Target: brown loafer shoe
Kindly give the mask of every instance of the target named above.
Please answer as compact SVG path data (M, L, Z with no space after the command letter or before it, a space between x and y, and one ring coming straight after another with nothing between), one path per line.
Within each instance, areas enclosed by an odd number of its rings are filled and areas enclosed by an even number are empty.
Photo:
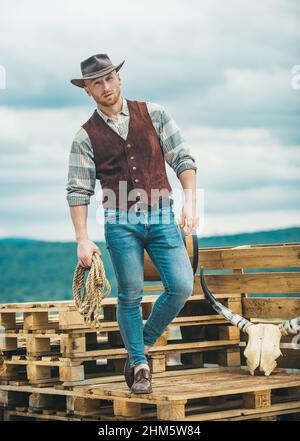
M131 392L136 393L151 393L152 391L152 376L150 370L151 369L144 368L140 368L136 374L134 374L134 382L132 386L131 387Z
M124 371L123 371L126 383L130 389L134 382L134 366L131 367L129 361L129 356L128 356L125 363L124 367ZM147 354L145 354L146 357L148 362L149 362L149 355Z

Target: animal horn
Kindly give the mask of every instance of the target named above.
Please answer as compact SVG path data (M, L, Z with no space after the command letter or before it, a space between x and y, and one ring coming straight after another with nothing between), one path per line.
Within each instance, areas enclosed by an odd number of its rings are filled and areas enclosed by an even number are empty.
M202 265L200 268L200 280L203 291L207 299L216 312L223 315L223 316L235 326L239 327L244 333L248 327L254 325L246 319L234 312L227 308L215 299L215 298L208 288L205 281L204 276L204 268Z
M294 335L300 332L300 317L298 317L284 322L277 326L282 334L283 335L287 335L291 334Z

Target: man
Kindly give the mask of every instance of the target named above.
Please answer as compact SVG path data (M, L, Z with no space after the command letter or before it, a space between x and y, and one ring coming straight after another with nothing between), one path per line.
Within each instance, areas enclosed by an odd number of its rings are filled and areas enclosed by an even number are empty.
M184 189L185 199L181 212L180 225L187 236L199 225L196 213L196 171L195 160L190 154L173 120L164 108L158 104L127 100L121 96L121 79L118 72L124 62L114 66L107 54L97 54L81 62L82 78L71 80L72 84L84 89L87 94L95 100L97 107L90 119L82 126L75 136L70 153L67 192L67 197L78 244L78 258L81 265L87 268L91 266L93 252L101 254L98 247L89 239L86 225L88 204L94 192L96 179L99 179L105 196L102 201L105 219L105 238L118 282L117 318L121 335L128 353L124 371L126 382L133 393L150 393L152 377L148 362L148 351L183 307L188 297L193 292L193 272L180 230L174 219L172 192L165 169L165 161L174 169ZM141 301L143 294L144 247L160 273L165 290L158 298L144 327L141 312Z

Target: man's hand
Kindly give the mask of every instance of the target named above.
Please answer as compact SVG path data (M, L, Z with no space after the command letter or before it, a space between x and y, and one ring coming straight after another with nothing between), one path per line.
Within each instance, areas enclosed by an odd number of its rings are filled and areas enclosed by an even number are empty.
M100 257L102 254L100 250L97 245L90 240L88 239L83 239L85 240L78 241L77 253L79 264L85 268L90 268L92 264L92 257L94 253L98 253Z
M182 228L186 236L193 234L193 233L199 225L199 218L197 215L197 206L196 201L190 202L188 201L184 203L184 204L181 211L180 220L179 224Z

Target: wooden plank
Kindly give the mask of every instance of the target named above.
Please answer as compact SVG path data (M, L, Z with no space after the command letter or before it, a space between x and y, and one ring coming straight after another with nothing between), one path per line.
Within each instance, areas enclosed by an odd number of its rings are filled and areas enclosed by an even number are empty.
M216 248L204 249L199 247L199 265L198 270L200 270L200 265L203 265L207 269L223 269L256 268L277 268L300 267L300 243L295 244L263 245L245 245L240 247Z
M274 318L286 320L287 319L291 319L300 316L300 297L298 298L276 297L278 298L252 298L248 297L242 299L242 306L243 316L246 318Z
M66 302L70 305L62 306L56 305L55 301L54 303L49 306L37 306L33 303L20 303L14 304L5 303L7 304L0 303L0 319L5 320L5 317L8 317L8 314L16 313L47 312L57 312L76 311L76 307L74 302ZM155 302L160 294L150 295L145 294L141 300L141 304L151 304ZM101 305L103 308L107 306L117 306L117 297L107 297L102 300ZM216 298L221 299L225 299L230 297L235 298L239 297L241 295L238 293L219 293ZM202 292L197 295L191 295L187 301L206 300L204 295ZM151 291L164 291L163 285L156 286L158 287L151 286ZM9 328L16 328L16 324L13 323L13 319L10 319L9 326L3 326ZM148 291L149 286L144 287L145 292ZM51 321L53 316L49 315L48 319ZM58 321L52 324L55 325L59 322ZM43 303L41 302L36 305L40 305ZM49 304L48 301L44 303Z
M217 376L210 377L209 375L186 375L182 377L173 377L169 379L156 378L153 382L153 394L143 395L132 394L123 384L113 383L106 385L91 386L88 393L100 399L117 398L120 400L132 400L135 402L156 403L160 403L185 399L189 399L242 394L247 393L251 393L268 390L292 388L300 386L300 375L292 374L272 374L270 377L252 376L242 371L240 374L224 374Z
M15 338L24 338L30 336L37 338L44 338L59 339L63 337L67 338L71 334L75 334L102 333L119 331L119 325L117 321L102 321L96 329L88 328L75 328L57 330L59 332L52 332L52 330L44 330L34 331L30 333L23 329L17 330L6 330L2 333L0 333L0 337ZM184 316L176 317L169 325L170 327L179 326L189 326L201 324L224 324L228 322L222 315L214 314L208 315ZM236 298L240 301L240 295ZM144 319L142 323L146 323L146 319ZM201 299L205 302L207 300Z
M61 301L57 302L36 302L38 303L31 302L9 303L0 303L0 313L16 312L20 313L21 312L52 312L63 311L76 310L76 307L74 301Z
M196 324L219 324L227 322L222 315L216 314L209 315L187 316L176 317L169 325L170 327L175 326L190 326ZM119 325L117 321L102 321L99 327L97 327L97 332L108 332L119 331ZM73 335L73 330L67 334L65 333L66 338L71 332ZM146 319L142 321L145 325ZM79 329L77 329L77 333L79 333Z
M76 311L76 307L74 301L62 301L60 302L41 302L35 303L31 302L9 303L0 303L0 312L4 314L16 312L20 313L27 312L57 312ZM103 299L101 306L117 305L117 297L107 297ZM142 303L153 303L158 297L158 295L145 295L142 300ZM163 285L159 285L158 287L151 286L151 291L157 291L155 290L163 291L164 289ZM148 286L147 288L144 290L148 290Z
M84 394L85 390L89 391L90 385L111 383L124 382L124 375L107 375L89 380L85 380L78 385L73 387L72 390L62 389L57 385L51 388L43 387L43 389L30 385L0 385L0 391L10 391L34 393L39 393L55 395L78 396L84 397L89 396ZM221 368L218 367L214 368L196 368L192 370L194 375L199 374L214 376L223 374L222 372L234 374L236 373L240 373L241 369L239 368ZM152 374L153 378L164 378L181 377L188 374L191 374L191 370L184 369L179 371L166 371Z
M271 272L269 273L248 273L244 274L240 273L230 274L222 274L206 275L205 278L207 285L213 294L226 293L266 293L270 294L275 293L300 293L300 273L294 272ZM200 276L196 275L195 278L194 293L199 294L203 292L200 283Z
M211 412L192 415L185 417L183 421L205 421L228 420L236 417L243 416L252 416L252 418L258 418L263 415L267 414L268 415L279 415L287 413L294 413L299 412L300 406L300 401L292 402L273 405L267 408L255 409L248 409L242 408L224 411L218 412Z
M164 354L189 352L201 350L224 348L227 346L235 346L239 344L239 340L219 340L198 342L186 343L177 343L160 346L154 346L149 350L149 355L157 355L162 353ZM126 354L126 350L122 348L116 349L105 349L93 351L89 351L81 354L77 353L73 355L72 359L88 359L113 356L120 356Z
M125 348L123 348L93 350L83 353L77 353L72 356L72 358L64 357L57 357L53 356L47 357L42 357L42 360L31 359L25 356L14 356L10 359L5 360L5 365L25 365L29 364L37 366L70 366L76 360L77 363L94 359L119 358L123 358L127 356L127 352ZM240 340L214 340L212 341L176 343L171 343L167 345L159 346L155 346L150 349L149 354L151 356L165 354L192 352L211 350L219 350L238 345Z
M289 409L288 404L280 404L272 406L270 410L259 410L259 412L254 409L236 409L227 411L203 413L190 415L182 419L184 421L213 421L258 419L263 420L263 419L273 415L281 415L294 413L298 413L300 408L298 401L294 403L291 403L291 407ZM11 417L18 416L33 418L37 420L77 421L89 421L102 420L106 421L117 420L137 420L141 419L145 421L154 419L153 412L143 412L142 417L115 417L110 415L104 411L92 413L86 417L79 415L71 415L63 414L63 412L57 413L43 413L43 414L35 412L11 410L6 410L6 415Z
M43 420L72 421L81 421L81 417L71 416L64 415L66 416L64 416L56 414L54 415L49 415L30 412L23 412L12 410L11 411L7 411L8 416L19 416L31 418L34 418L38 420Z

